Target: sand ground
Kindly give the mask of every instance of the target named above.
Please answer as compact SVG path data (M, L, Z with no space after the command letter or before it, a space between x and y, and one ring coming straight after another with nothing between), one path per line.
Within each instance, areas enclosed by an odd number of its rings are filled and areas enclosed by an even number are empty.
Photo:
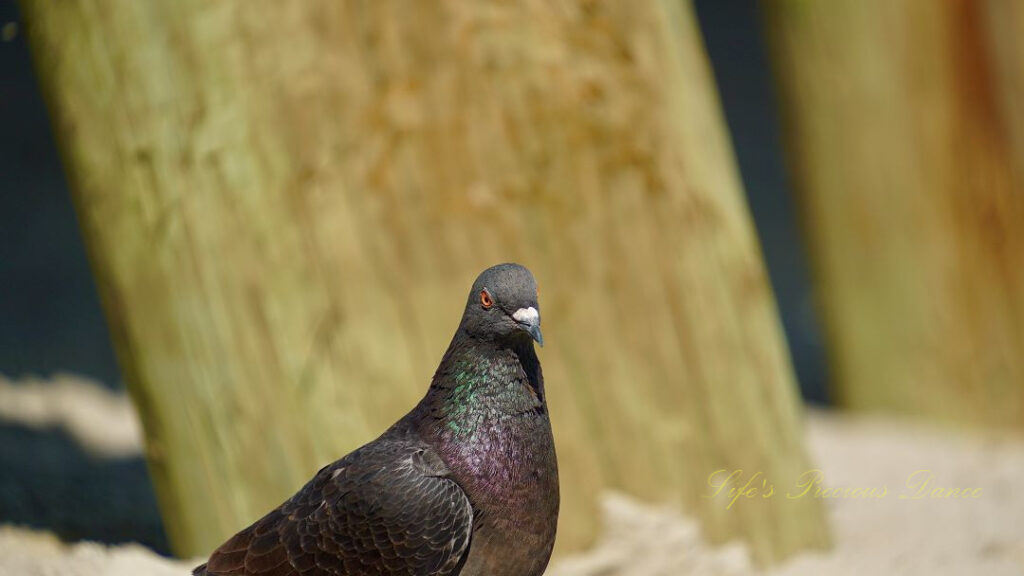
M698 524L671 510L645 505L614 493L605 497L605 535L592 551L556 561L547 573L556 576L593 576L762 575L766 576L855 575L1024 575L1024 491L1018 487L1024 476L1024 437L955 432L886 419L854 419L813 412L808 419L807 434L810 451L830 487L887 486L894 493L884 499L831 499L826 502L837 546L825 553L804 553L766 572L753 569L745 547L737 543L711 547L702 540ZM184 575L194 563L168 561L137 545L110 547L89 543L65 545L49 534L0 525L0 575L39 576L113 575L154 576ZM898 495L912 472L929 469L935 485L981 488L979 498L899 500Z

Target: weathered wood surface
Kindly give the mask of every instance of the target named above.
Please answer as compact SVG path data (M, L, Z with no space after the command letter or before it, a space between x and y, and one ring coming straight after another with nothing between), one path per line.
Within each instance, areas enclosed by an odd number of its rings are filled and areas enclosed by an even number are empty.
M1024 5L1018 2L844 0L832 2L765 1L766 22L780 83L790 159L823 308L838 399L848 407L918 414L949 421L1003 427L1024 427L1024 201Z

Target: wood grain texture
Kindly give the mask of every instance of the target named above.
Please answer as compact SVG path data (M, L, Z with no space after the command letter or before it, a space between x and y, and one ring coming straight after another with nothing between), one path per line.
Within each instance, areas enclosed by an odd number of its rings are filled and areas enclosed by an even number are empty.
M854 408L920 414L949 421L1003 427L1024 425L1024 225L1024 141L1021 39L1024 26L1019 2L846 1L823 3L766 0L769 35L780 82L789 152L828 332L837 399Z
M539 278L547 347L542 351L563 484L559 548L579 548L594 536L597 492L606 487L685 505L703 518L711 538L747 537L762 561L828 541L818 501L757 498L732 509L705 497L707 477L717 468L759 470L783 487L807 467L793 373L690 4L673 1L501 2L128 2L79 0L56 3L24 1L29 33L123 370L145 420L150 462L172 541L180 554L201 554L300 486L317 468L375 436L420 398L457 322L467 286L478 270L511 259L528 265Z

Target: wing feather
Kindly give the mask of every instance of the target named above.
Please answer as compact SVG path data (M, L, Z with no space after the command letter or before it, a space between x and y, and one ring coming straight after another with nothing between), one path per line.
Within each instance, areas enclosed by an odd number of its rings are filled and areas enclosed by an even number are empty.
M400 575L417 576L457 574L471 541L473 509L462 488L450 478L442 459L429 446L381 439L354 452L324 469L288 501L224 543L195 574L213 576L319 576L336 575L383 576Z

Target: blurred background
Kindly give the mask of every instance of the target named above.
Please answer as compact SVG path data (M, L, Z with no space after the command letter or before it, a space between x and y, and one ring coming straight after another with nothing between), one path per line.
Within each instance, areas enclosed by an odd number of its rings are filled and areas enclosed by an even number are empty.
M1024 502L1010 487L1024 467L1019 431L1024 421L1024 152L1022 8L999 2L810 2L741 0L650 3L579 2L552 9L535 6L417 9L387 2L253 11L77 2L62 6L0 0L0 116L6 129L0 160L0 523L51 532L67 542L138 543L164 556L195 557L298 487L318 466L371 438L420 396L453 327L465 287L491 261L518 259L538 273L546 302L546 378L566 385L552 395L568 502L560 531L560 574L746 573L782 562L793 573L841 573L865 565L899 574L934 566L1012 574L1024 572L1024 529L1013 524ZM808 498L725 509L703 482L716 469L760 470L784 486L810 468L823 468L834 485L902 485L907 475L925 467L949 486L986 486L989 499L922 506ZM943 523L981 525L959 557L906 560L908 546ZM398 367L349 341L350 331L404 352ZM610 306L637 319L619 330L587 320L587 311ZM912 535L876 549L857 536L901 524ZM285 391L264 393L259 360L270 350L281 356L266 382ZM425 286L407 308L392 288L407 282ZM262 433L281 437L261 462ZM323 365L297 360L323 345ZM265 329L268 349L242 333ZM833 557L807 561L801 552L822 549ZM666 542L622 544L640 533ZM183 235L194 242L186 258L177 243ZM267 479L242 488L237 480L255 475ZM394 404L373 397L384 385ZM631 399L615 401L627 380ZM716 547L737 540L745 550Z

